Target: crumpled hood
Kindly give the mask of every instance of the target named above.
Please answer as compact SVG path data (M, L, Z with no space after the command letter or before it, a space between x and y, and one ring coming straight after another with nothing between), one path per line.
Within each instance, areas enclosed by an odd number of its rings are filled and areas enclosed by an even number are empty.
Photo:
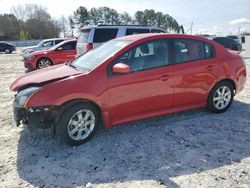
M11 90L14 91L18 90L23 87L27 85L34 84L38 84L54 80L62 79L70 76L74 76L74 75L86 73L87 71L85 72L74 69L71 67L65 64L59 64L61 65L57 65L50 67L42 69L28 73L23 76L20 77L13 82L10 87Z

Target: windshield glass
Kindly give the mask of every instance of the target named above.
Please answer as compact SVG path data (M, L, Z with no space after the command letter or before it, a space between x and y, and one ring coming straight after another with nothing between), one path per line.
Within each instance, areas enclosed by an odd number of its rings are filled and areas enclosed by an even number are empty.
M39 47L43 45L44 41L40 41L42 42L39 42L37 46L39 46Z
M110 40L112 41L107 42L96 48L84 54L75 60L71 63L72 66L77 67L81 69L88 69L90 70L96 67L100 64L102 63L112 56L120 50L131 42L131 41L126 40L128 41Z

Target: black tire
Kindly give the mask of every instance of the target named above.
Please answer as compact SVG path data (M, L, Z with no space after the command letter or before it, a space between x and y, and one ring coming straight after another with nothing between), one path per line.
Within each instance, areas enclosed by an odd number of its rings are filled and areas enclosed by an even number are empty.
M50 66L54 65L53 64L51 60L47 58L42 58L38 60L36 66L37 69L40 69Z
M91 139L98 128L99 124L100 116L98 112L95 107L91 104L87 103L80 103L69 107L63 112L55 126L55 132L56 136L59 140L60 141L67 145L74 146L80 145L86 142ZM81 128L77 128L77 126L80 126L79 121L81 120L73 119L77 117L78 113L84 113L86 112L81 112L82 110L91 111L93 114L95 119L93 128L89 134L87 135L85 129L83 135L81 134L84 137L85 133L88 137L78 140L71 138L76 136L74 135L76 134L70 135L69 131L71 126L75 126L71 131L76 128L78 132L75 133L78 135L80 129L84 129L82 127ZM78 123L78 125L74 125L70 124L71 120ZM85 124L87 121L92 121L92 119L86 119ZM93 118L92 114L88 116L91 118ZM86 129L90 131L91 128ZM86 126L87 125L82 125L82 126ZM88 126L91 127L92 125Z
M210 112L215 113L222 113L228 110L230 107L233 101L234 95L234 88L232 84L230 82L226 81L221 81L214 86L209 95L207 104L207 108ZM227 93L231 93L230 97L229 98L229 94L225 95L219 95L217 91L219 90L220 92L224 90L223 89L224 87L227 92ZM215 105L219 103L217 103L218 101L221 105L221 108L219 108L219 105ZM225 102L225 97L228 100L226 101Z
M240 51L239 50L237 47L235 47L233 48L232 49L232 50L236 51Z
M7 48L4 50L6 54L8 54L12 53L11 49Z

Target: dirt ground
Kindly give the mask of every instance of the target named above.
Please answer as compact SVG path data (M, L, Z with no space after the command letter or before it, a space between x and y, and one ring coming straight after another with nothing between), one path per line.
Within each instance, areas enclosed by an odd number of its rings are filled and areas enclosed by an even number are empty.
M185 188L206 187L236 187L245 188L250 187L250 81L249 78L243 92L236 97L230 110L222 114L210 114L204 108L127 124L105 131L99 131L91 141L79 147L68 147L61 144L51 137L50 130L39 130L32 132L22 127L15 127L12 115L12 103L14 93L9 90L9 86L18 76L23 75L25 70L21 61L21 56L17 53L6 55L0 53L0 164L0 187L101 187L105 188L114 187L149 187L181 187ZM242 53L246 61L248 74L250 74L250 38L247 38L246 51Z

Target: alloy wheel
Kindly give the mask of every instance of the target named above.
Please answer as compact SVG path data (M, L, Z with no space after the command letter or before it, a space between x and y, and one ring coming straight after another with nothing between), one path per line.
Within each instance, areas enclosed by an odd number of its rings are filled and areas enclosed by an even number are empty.
M91 110L87 109L83 109L75 113L71 118L68 124L68 135L69 135L71 139L78 141L84 140L86 138L91 134L94 129L96 119L94 114Z
M214 107L218 109L219 110L221 110L227 107L229 104L231 100L232 96L231 90L226 86L222 86L218 88L214 94L213 99L213 103Z

